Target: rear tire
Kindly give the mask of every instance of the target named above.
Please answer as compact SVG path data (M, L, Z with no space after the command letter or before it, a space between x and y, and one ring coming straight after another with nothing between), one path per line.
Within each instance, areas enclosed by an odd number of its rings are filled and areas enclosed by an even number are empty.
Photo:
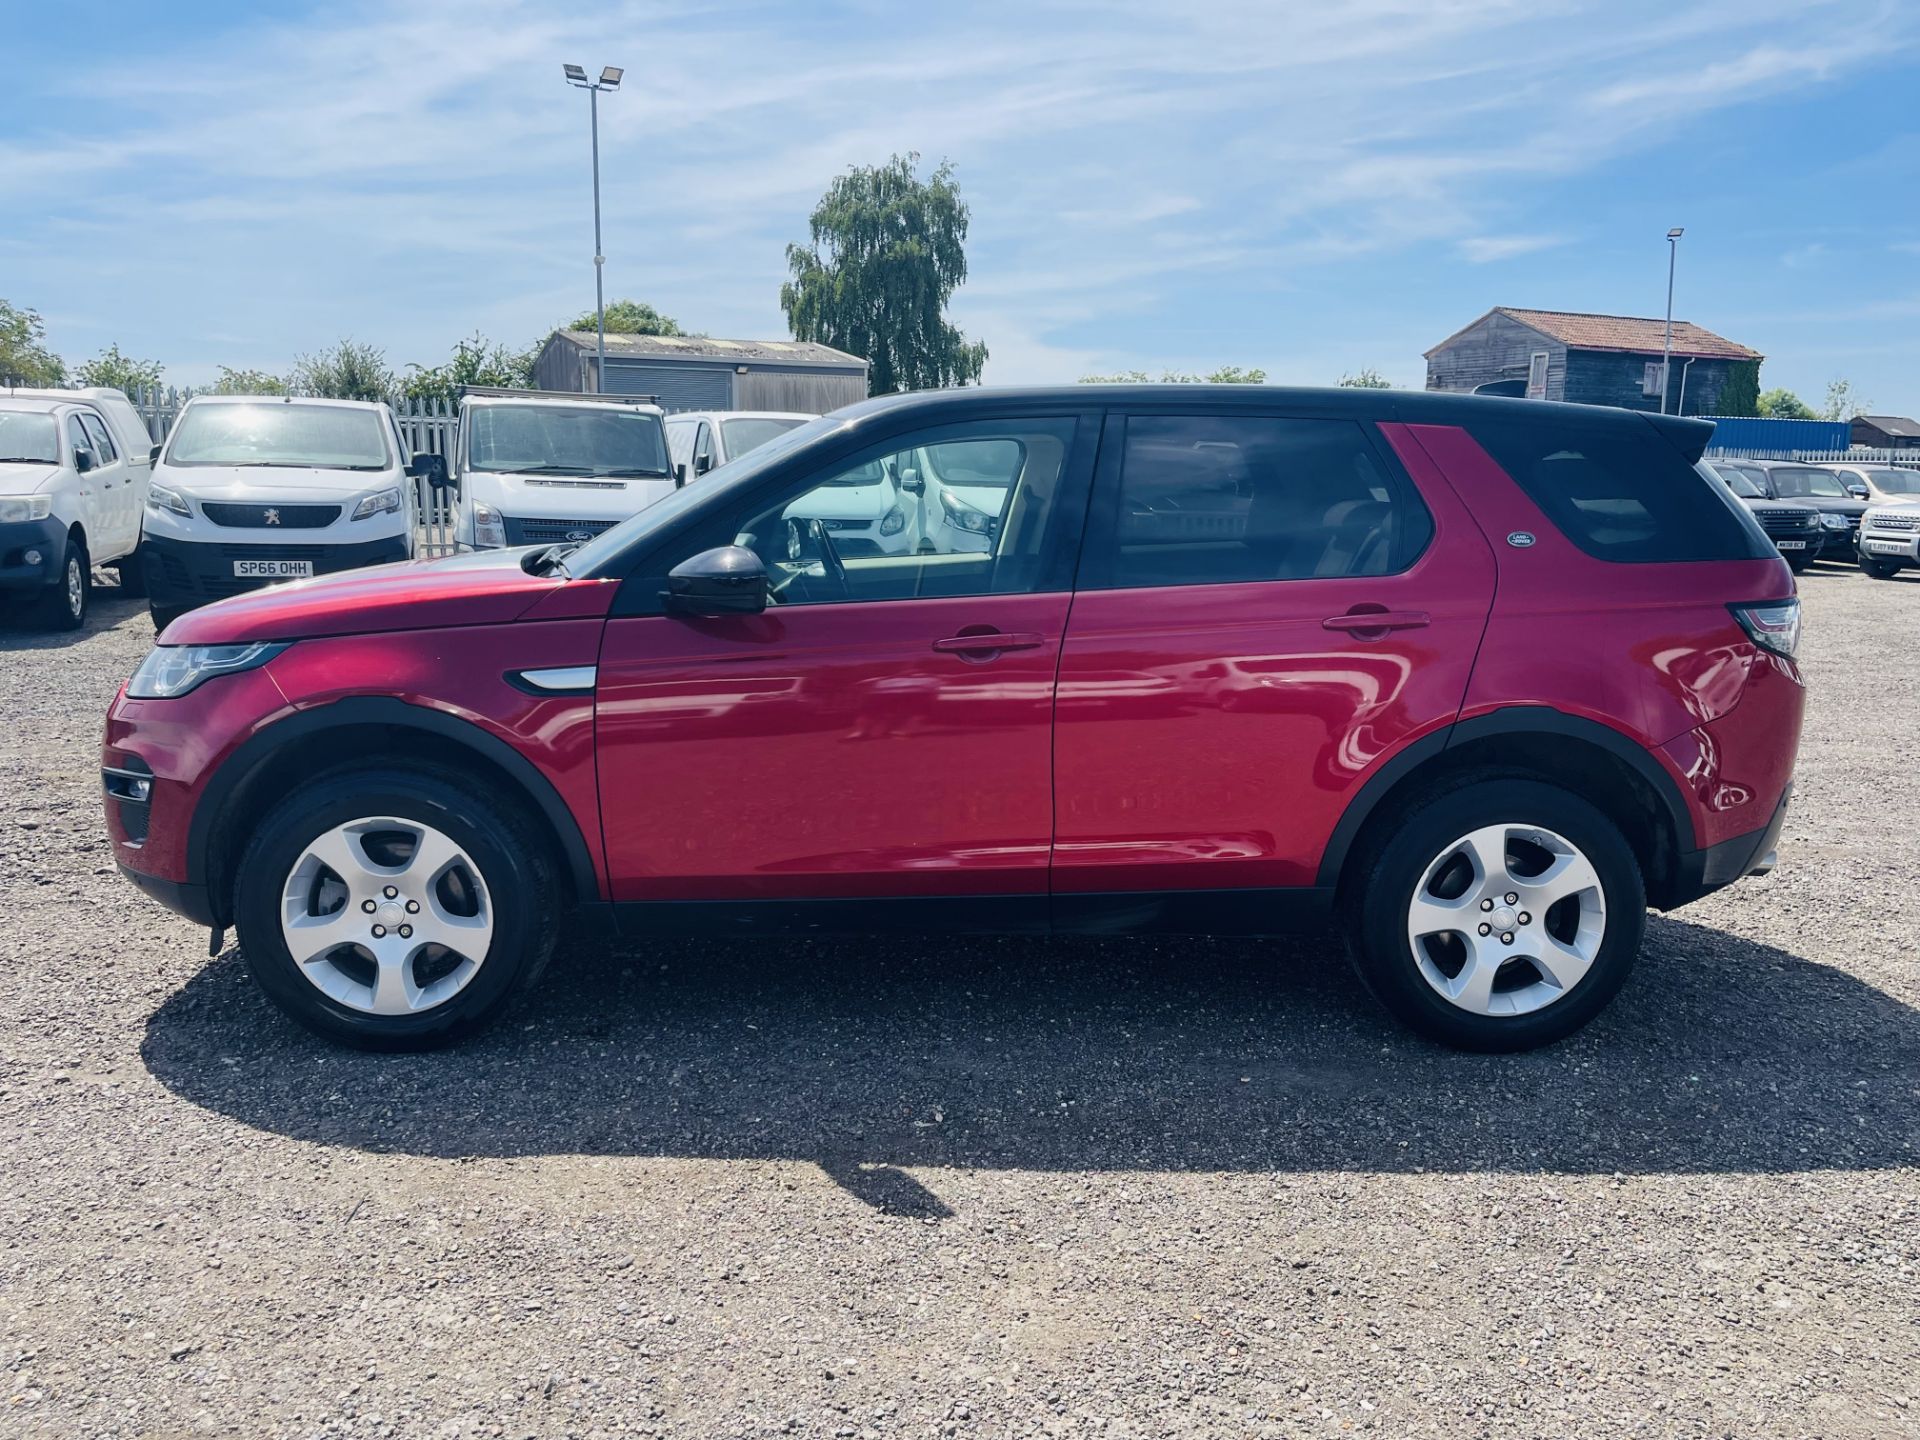
M1396 815L1359 856L1352 883L1344 887L1346 929L1356 965L1371 991L1398 1019L1423 1036L1456 1048L1485 1052L1519 1052L1552 1043L1580 1029L1604 1008L1625 981L1642 940L1646 897L1639 864L1620 829L1594 806L1567 790L1527 777L1481 775L1429 794Z
M83 628L89 607L92 586L91 565L84 541L70 537L59 578L39 599L36 606L36 619L43 628L58 631L71 631Z
M1881 559L1862 558L1858 562L1861 569L1870 577L1877 580L1890 580L1895 578L1903 567L1901 562Z
M432 766L382 767L331 771L298 788L258 824L238 868L234 897L236 924L248 966L269 998L292 1019L327 1039L368 1050L422 1050L453 1043L486 1027L539 976L551 955L559 923L557 870L543 832L517 804L487 794L467 776Z

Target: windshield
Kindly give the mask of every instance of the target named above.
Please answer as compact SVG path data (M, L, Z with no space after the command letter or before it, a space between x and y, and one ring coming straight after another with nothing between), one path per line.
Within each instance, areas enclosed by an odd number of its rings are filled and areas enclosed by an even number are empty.
M164 463L170 466L261 466L382 471L389 463L381 416L377 410L297 403L271 402L258 404L191 404L183 413L168 442Z
M1714 467L1715 472L1735 495L1747 499L1764 498L1764 491L1740 471L1725 467Z
M756 483L761 474L793 451L847 423L830 415L805 423L758 447L748 456L718 468L698 484L684 486L565 555L565 568L574 576L591 575L633 545L645 545L647 536L672 524L689 511L711 503L727 504L732 496Z
M550 405L482 405L471 407L468 416L468 465L473 471L550 475L667 477L670 473L664 430L659 416L648 412Z
M50 415L18 411L0 411L0 463L59 463L58 428Z
M1783 499L1811 497L1832 498L1850 498L1849 493L1837 475L1833 472L1813 467L1781 467L1772 470L1771 475L1778 496Z
M1880 492L1889 494L1920 495L1920 471L1891 468L1876 468L1863 471L1871 485Z
M725 454L732 460L807 422L796 418L761 418L723 419L721 426L725 441Z

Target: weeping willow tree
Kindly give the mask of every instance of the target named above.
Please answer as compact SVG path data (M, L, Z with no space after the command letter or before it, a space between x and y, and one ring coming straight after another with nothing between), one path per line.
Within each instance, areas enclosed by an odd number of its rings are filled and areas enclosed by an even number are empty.
M926 181L917 176L918 154L907 154L875 167L856 167L835 181L811 214L809 244L787 247L791 279L781 286L780 300L795 339L825 344L867 359L872 394L962 385L978 381L988 352L984 343L972 342L946 319L945 310L954 290L966 277L965 245L970 217L947 164L941 164Z

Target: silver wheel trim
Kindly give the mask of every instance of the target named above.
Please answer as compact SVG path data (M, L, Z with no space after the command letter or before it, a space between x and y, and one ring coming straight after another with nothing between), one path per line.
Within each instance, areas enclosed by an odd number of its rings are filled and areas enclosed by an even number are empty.
M66 569L66 593L70 614L78 617L82 612L84 601L84 580L78 556L70 554Z
M366 817L334 826L312 840L290 870L283 891L281 926L283 939L298 971L317 989L343 1006L369 1014L395 1017L426 1012L449 1001L470 983L487 957L495 925L491 893L477 865L446 835L417 821L390 817ZM385 864L365 847L369 836L397 833L414 837L411 851L401 865ZM464 882L477 906L473 915L456 914L443 900L449 878ZM422 985L420 962L435 945L434 956L454 962Z
M1416 966L1428 985L1450 1003L1473 1014L1513 1017L1542 1009L1570 992L1590 969L1606 933L1606 899L1596 870L1583 853L1564 837L1537 826L1511 823L1482 827L1445 846L1424 870L1409 902L1407 934ZM1472 867L1472 878L1460 895L1436 896L1430 888L1458 857ZM1549 863L1535 874L1517 873L1511 863L1510 843L1516 839L1547 853ZM1450 977L1435 958L1448 947L1429 943L1448 935L1457 936L1466 951L1463 965ZM1502 967L1515 960L1531 961L1534 979L1494 988ZM1548 931L1548 912L1566 900L1574 904L1554 917L1570 935L1566 939Z

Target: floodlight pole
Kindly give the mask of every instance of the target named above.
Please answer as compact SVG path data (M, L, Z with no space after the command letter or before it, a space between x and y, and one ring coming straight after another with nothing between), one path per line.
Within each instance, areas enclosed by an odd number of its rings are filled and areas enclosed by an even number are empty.
M605 342L603 277L604 269L604 256L602 252L600 191L598 170L597 99L600 87L597 83L589 86L592 152L596 301L597 346L596 393L604 393Z
M1668 396L1670 388L1670 375L1674 281L1677 255L1677 241L1684 233L1682 228L1676 226L1667 232L1670 249L1669 273L1661 381L1660 414L1666 415L1668 407Z

